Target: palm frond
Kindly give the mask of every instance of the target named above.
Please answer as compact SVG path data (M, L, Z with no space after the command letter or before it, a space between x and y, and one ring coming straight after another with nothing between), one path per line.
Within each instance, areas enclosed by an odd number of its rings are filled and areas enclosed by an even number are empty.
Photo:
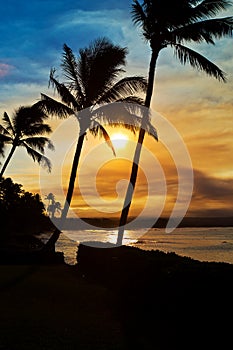
M93 121L89 129L89 131L92 135L96 136L98 135L103 136L108 146L111 148L114 155L115 157L116 155L116 153L112 142L111 139L106 130L101 124L96 121Z
M143 77L139 76L135 76L133 77L126 77L122 79L115 84L106 91L104 93L99 99L97 102L97 104L105 103L109 103L113 102L117 100L122 100L128 96L126 95L133 95L136 93L145 93L147 89L147 80Z
M5 144L8 144L12 142L12 138L2 133L0 133L0 155L4 157L4 150Z
M141 128L144 129L144 130L147 134L151 136L157 141L158 141L158 136L157 131L153 124L151 122L151 110L145 107L139 105L129 104L128 103L127 108L134 117L135 118L136 117L140 119L140 125L137 125Z
M54 70L51 70L50 75L50 82L52 85L57 91L63 103L67 104L67 106L76 110L79 110L81 107L69 89L63 83L59 83L57 79L55 79L54 74Z
M141 106L133 103L128 103L114 102L100 107L94 110L92 118L94 120L98 119L101 124L107 124L113 127L122 127L127 129L134 133L142 127L146 132L157 140L158 140L157 132L154 126L151 124L150 117L147 110ZM147 113L147 118L142 118L146 111Z
M22 132L23 135L28 136L42 135L47 133L51 133L52 129L51 128L48 124L38 123L36 123L31 125L29 124L27 128L25 128Z
M0 131L0 141L4 143L10 143L14 140L13 139L10 135L6 135L5 133L1 133Z
M173 42L181 43L185 41L190 41L199 42L206 41L207 43L214 44L214 38L218 39L227 36L232 36L233 24L233 17L226 17L224 18L219 18L206 20L190 24L191 25L184 26L178 29L175 29L171 34Z
M20 106L15 112L12 119L12 124L14 129L15 137L17 136L19 137L20 136L22 131L27 129L33 122L33 117L32 115L30 106Z
M133 130L134 127L139 127L141 124L141 119L139 115L138 117L138 107L140 107L136 105L118 102L113 102L99 107L92 111L92 120L98 120L101 124L122 125L126 124L127 125L131 125Z
M48 117L44 110L37 104L38 105L26 106L22 106L18 108L13 117L13 126L15 134L16 137L16 135L25 134L29 135L34 129L36 130L41 124L41 129L45 125L44 128L48 127L47 128L47 132L51 131L47 125L43 124L44 120L48 118Z
M140 105L144 105L144 99L141 98L136 96L128 96L124 98L116 99L115 103L116 102L129 103L132 103Z
M134 0L134 3L132 4L131 13L132 20L135 25L143 26L147 21L147 18L144 12L142 7L138 1L136 0Z
M77 92L77 96L76 97L79 101L79 105L82 106L84 102L84 96L79 82L78 75L78 68L76 60L74 55L71 49L65 44L64 43L63 50L64 50L63 55L63 60L61 65L65 76L69 81L73 82L74 88Z
M13 134L8 131L10 130L6 130L8 129L2 125L0 125L0 132L2 135L9 136L9 137L14 136Z
M60 118L66 118L71 115L74 114L74 110L73 109L58 101L44 94L41 94L41 101L38 102L43 109L50 115L54 116L58 116Z
M20 141L25 144L25 143L30 147L39 151L44 154L44 150L46 146L51 150L54 150L54 146L51 140L45 137L27 137L29 138L24 138Z
M157 142L158 140L158 134L156 128L151 124L152 123L148 121L144 126L143 124L143 127L147 134L154 138Z
M232 2L227 0L204 0L200 2L199 2L196 6L192 8L192 12L191 16L196 19L207 18L214 16L223 10L227 10L231 5L232 7Z
M176 45L172 45L175 51L174 52L176 56L180 61L184 65L188 63L193 67L200 71L204 71L207 75L212 76L221 81L225 82L226 80L226 76L224 72L217 66L202 55L191 49L180 44L174 44Z
M49 117L45 110L43 109L41 104L40 101L38 101L30 107L31 109L31 114L33 115L33 119L38 122L42 122L47 119L49 118Z
M2 119L5 125L5 128L4 128L7 133L10 131L11 134L14 135L15 135L15 131L12 123L10 118L6 112L5 111Z
M138 25L142 28L144 37L148 40L156 37L158 39L159 36L163 36L168 29L169 31L179 27L185 24L193 22L191 16L192 7L189 0L169 0L165 1L161 0L152 1L148 0L147 1L143 1L141 6L138 1L134 1L131 13L133 22Z
M89 68L89 60L87 60L87 55L86 50L82 49L80 49L79 52L79 57L77 63L77 72L80 84L81 89L83 92L83 104L86 105L86 94L88 87Z
M32 159L40 164L42 167L47 169L49 173L50 172L51 172L52 167L51 162L49 159L39 152L32 148L24 142L24 143L20 144L26 148L27 152Z
M140 130L142 128L148 135L152 137L157 141L158 141L158 136L156 128L148 121L142 126L142 119L141 121L141 126L137 125L138 126L133 126L129 124L126 124L122 122L114 123L115 122L110 122L108 125L111 127L117 127L117 128L121 127L127 130L128 130L134 134Z
M91 43L90 46L84 49L80 50L80 59L78 64L79 68L80 79L83 83L84 88L84 92L86 99L86 107L91 105L95 103L104 93L107 90L114 85L116 80L120 73L124 72L123 68L126 63L126 59L127 49L113 44L106 38L100 38Z

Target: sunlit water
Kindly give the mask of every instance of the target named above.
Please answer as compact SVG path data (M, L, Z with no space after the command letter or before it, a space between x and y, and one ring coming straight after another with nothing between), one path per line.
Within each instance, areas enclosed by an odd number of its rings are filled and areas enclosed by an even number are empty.
M171 233L166 233L164 229L150 229L145 234L145 230L137 230L125 231L123 244L126 244L138 247L145 250L160 250L166 252L174 252L182 256L187 256L202 261L208 261L225 262L233 264L233 228L218 227L214 228L177 228ZM85 243L85 241L107 242L115 244L117 237L117 231L111 230L94 230L90 231L78 231L78 241L77 238L77 232L69 231L65 231L61 234L56 246L56 251L63 252L66 264L75 265L78 261L76 260L79 242Z

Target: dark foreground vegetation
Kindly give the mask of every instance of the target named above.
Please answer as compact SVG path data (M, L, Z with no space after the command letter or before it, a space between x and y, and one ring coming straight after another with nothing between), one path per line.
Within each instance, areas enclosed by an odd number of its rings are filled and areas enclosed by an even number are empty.
M23 250L30 251L42 248L42 242L38 239L34 236L46 231L50 231L54 228L51 221L46 213L44 205L39 195L40 194L34 194L24 190L21 184L13 182L11 178L0 178L0 221L1 225L0 234L0 261L5 249L8 254L15 253L17 249L21 254Z
M69 266L64 263L61 255L51 253L50 260L42 254L33 259L28 255L21 260L19 254L13 263L1 261L0 270L0 349L15 350L91 349L203 349L227 349L231 341L233 301L233 266L225 263L212 263L200 262L171 253L167 254L159 251L143 251L137 248L123 246L116 248L92 248L80 244L77 259L77 265Z

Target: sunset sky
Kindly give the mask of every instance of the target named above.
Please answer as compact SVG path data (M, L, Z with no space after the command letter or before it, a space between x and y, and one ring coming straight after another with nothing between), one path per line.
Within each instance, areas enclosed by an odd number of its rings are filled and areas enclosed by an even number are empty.
M140 213L144 207L149 206L145 216L156 216L160 211L165 215L170 215L178 194L177 166L186 169L187 162L182 165L182 151L178 160L171 155L173 151L169 133L167 137L159 116L176 131L190 155L194 177L194 185L192 198L188 211L189 216L233 216L233 61L232 38L217 40L215 46L201 45L191 46L218 65L227 75L227 83L222 83L199 72L188 66L182 66L175 58L171 49L163 49L159 57L152 106L153 121L158 130L159 142L148 136L145 141L145 152L142 156L142 166L138 179L138 184L130 214L135 215ZM125 0L88 1L80 0L38 0L24 1L8 0L1 5L0 40L0 111L1 117L6 110L10 116L18 106L35 103L40 97L41 92L53 96L53 89L48 89L48 78L51 66L59 70L63 44L67 44L75 54L93 40L101 36L109 37L114 43L128 48L126 75L141 75L147 77L150 49L143 39L138 29L133 26L130 14L131 1ZM81 160L79 178L83 199L80 195L80 190L76 189L75 196L72 206L79 216L116 216L121 208L125 190L130 171L130 161L133 155L136 140L136 136L122 130L129 139L123 148L116 147L117 157L113 156L111 149L98 138L94 140L92 136L87 137ZM41 192L42 197L52 191L58 200L64 201L58 185L62 184L66 189L73 149L71 145L75 140L78 130L76 120L72 119L60 122L55 120L51 122L54 131L52 135L56 150L49 154L54 165L51 175L42 170L28 157L24 150L17 151L5 174L17 182L23 184L24 189L34 192ZM94 174L97 174L96 193L94 191ZM221 16L233 15L233 8ZM122 131L107 129L113 134ZM147 181L151 182L149 191ZM173 146L178 148L175 140Z

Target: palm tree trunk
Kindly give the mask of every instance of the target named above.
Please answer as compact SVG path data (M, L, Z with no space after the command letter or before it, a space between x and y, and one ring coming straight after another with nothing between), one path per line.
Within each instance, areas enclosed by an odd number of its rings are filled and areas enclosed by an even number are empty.
M136 182L138 171L140 157L142 145L144 140L145 132L145 128L143 128L144 123L146 123L147 114L145 114L142 121L142 125L140 129L139 134L137 145L135 151L131 172L130 181L127 190L123 208L121 214L119 225L118 236L117 241L117 245L122 245L123 237L125 226L127 222L128 215L131 204ZM150 106L153 90L154 81L156 64L159 52L159 50L152 50L152 53L150 63L149 71L148 84L145 102L145 107L149 108Z
M9 154L1 170L0 174L0 178L2 178L3 175L13 155L15 151L17 146L15 145L13 145Z
M55 244L59 238L61 232L64 226L65 222L71 202L75 183L78 165L84 140L86 133L84 132L80 133L73 161L68 188L64 207L61 217L60 228L56 228L44 248L44 250L55 251Z
M62 226L63 227L67 216L73 194L74 187L76 178L77 170L81 153L82 148L84 140L86 133L81 133L79 137L73 162L72 167L69 184L64 207L61 218Z

